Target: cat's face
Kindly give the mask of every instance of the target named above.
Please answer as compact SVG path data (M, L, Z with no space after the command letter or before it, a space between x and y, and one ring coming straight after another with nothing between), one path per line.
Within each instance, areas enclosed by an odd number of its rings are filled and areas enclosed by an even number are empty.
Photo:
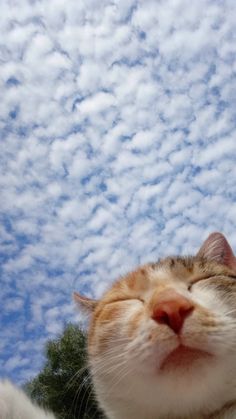
M101 300L95 303L90 325L88 350L95 387L101 405L110 418L158 418L164 416L179 417L215 411L232 399L232 385L236 386L236 273L232 256L229 263L221 263L226 254L221 252L221 259L205 257L209 248L209 242L206 248L202 248L196 257L182 258L167 258L155 264L147 264L117 281Z

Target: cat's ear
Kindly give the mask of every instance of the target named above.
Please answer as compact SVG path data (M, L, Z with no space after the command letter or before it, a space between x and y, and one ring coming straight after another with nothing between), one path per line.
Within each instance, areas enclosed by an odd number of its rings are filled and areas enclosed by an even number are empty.
M197 254L197 257L203 257L209 260L217 262L225 265L236 271L236 257L235 257L231 247L226 239L223 234L217 232L213 232L215 233L210 234L201 247Z
M75 302L80 308L88 313L89 313L93 312L98 302L97 300L88 298L88 297L83 296L77 292L74 292L73 294L73 298Z

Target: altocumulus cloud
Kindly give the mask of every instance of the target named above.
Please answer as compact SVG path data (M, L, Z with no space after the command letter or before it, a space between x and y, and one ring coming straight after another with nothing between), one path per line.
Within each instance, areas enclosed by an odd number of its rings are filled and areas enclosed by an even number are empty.
M0 116L1 136L0 175L1 211L0 243L1 249L1 315L0 326L1 376L9 376L20 383L36 373L42 364L42 349L45 341L59 332L65 322L79 320L71 301L71 293L75 289L98 298L112 280L138 264L169 254L193 253L211 230L222 230L236 249L235 161L236 157L236 4L234 0L215 1L205 0L190 2L186 0L145 1L129 0L45 1L7 0L1 6L0 80L1 86Z

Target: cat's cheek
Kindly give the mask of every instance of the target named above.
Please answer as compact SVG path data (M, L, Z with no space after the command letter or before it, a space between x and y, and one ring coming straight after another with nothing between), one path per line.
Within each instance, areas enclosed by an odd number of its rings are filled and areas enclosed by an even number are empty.
M133 314L127 323L127 328L126 332L129 338L132 339L136 336L137 336L141 328L141 326L143 322L143 310L138 310L137 312Z
M200 282L192 290L191 296L196 305L196 308L192 315L186 320L183 331L184 340L186 345L190 346L194 346L205 350L216 357L216 361L223 360L227 356L233 353L235 345L234 321L229 313L236 308L229 305L229 296L227 293L220 291L212 284L204 284Z
M91 356L98 356L112 350L119 351L121 352L126 350L126 346L132 342L134 336L138 334L138 330L142 320L143 314L143 305L140 301L130 300L117 303L107 304L100 313L98 318L94 321L94 325L89 340L89 352Z

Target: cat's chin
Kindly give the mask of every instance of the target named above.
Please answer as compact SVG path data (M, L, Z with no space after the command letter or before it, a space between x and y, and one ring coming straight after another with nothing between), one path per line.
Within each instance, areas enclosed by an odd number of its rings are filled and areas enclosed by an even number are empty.
M207 352L197 348L192 348L184 345L180 345L169 353L166 358L165 357L160 366L160 372L174 372L177 370L190 370L198 366L204 362L208 362L213 359L213 355Z

